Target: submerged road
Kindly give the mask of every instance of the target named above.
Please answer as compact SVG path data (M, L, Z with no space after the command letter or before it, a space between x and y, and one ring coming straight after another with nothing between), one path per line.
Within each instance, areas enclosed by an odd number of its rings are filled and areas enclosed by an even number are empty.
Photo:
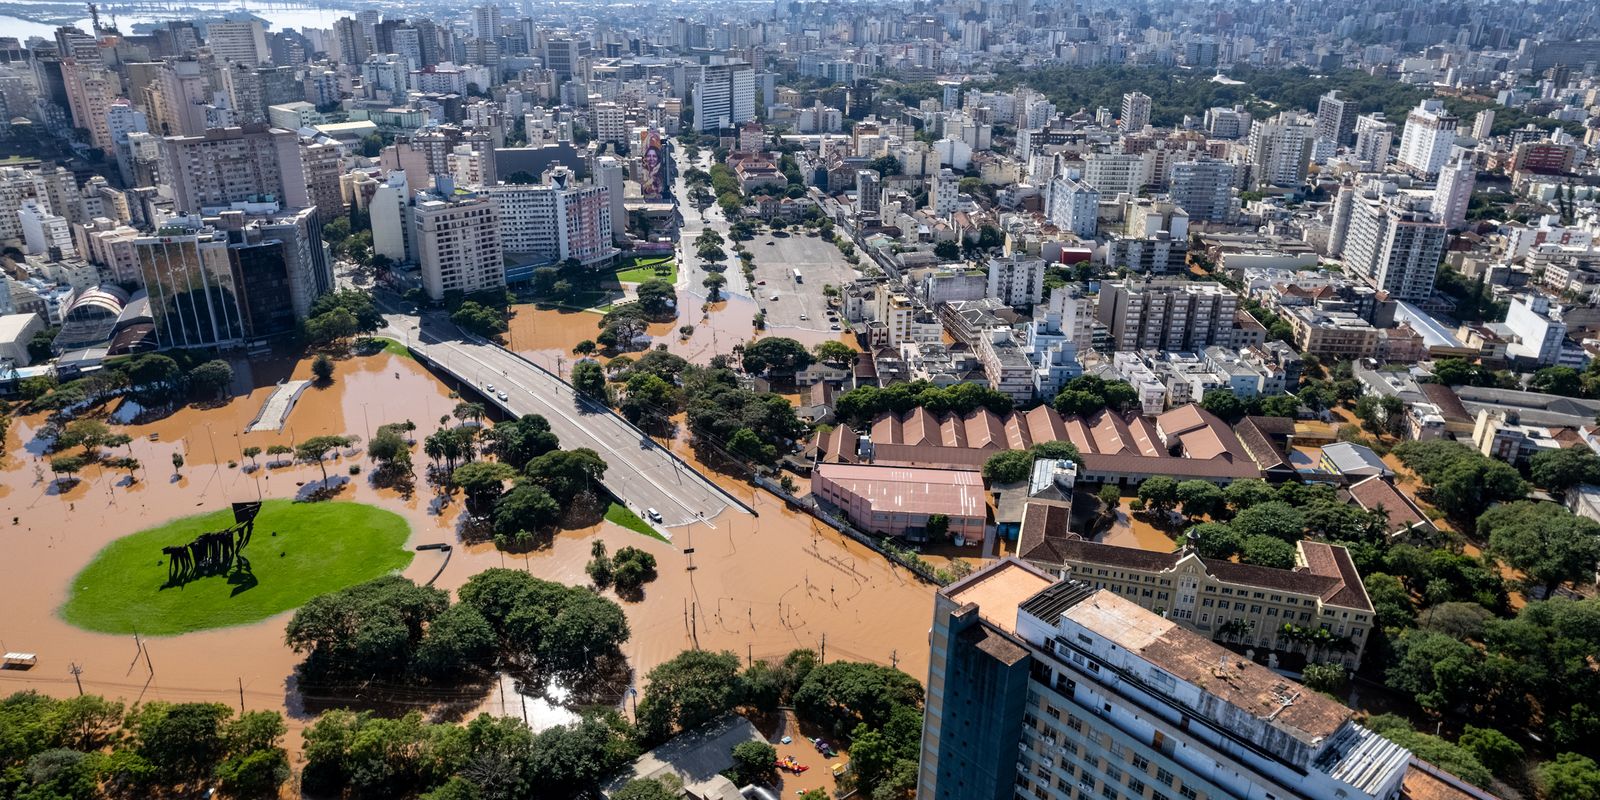
M711 519L728 509L747 514L747 507L608 408L576 394L569 383L507 349L458 330L453 324L439 318L386 314L388 325L381 333L405 343L427 363L474 387L489 403L514 416L537 414L546 417L564 449L587 447L596 451L608 464L603 483L625 504L643 517L647 509L656 509L663 518L662 526L671 527Z

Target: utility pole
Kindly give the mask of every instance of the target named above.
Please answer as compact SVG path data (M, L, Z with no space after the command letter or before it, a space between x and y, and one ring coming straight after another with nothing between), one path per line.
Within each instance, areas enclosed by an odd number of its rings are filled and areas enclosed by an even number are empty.
M82 668L72 661L69 672L73 675L80 696L84 696L84 691L81 682L81 678Z
M826 635L824 632L821 637L820 654L819 659L820 663L825 664L826 662Z
M891 665L893 668L897 668L898 662L897 654L897 650L892 650L891 657Z
M242 677L237 677L239 696L240 706L240 712L242 716L245 712L245 704L242 683Z

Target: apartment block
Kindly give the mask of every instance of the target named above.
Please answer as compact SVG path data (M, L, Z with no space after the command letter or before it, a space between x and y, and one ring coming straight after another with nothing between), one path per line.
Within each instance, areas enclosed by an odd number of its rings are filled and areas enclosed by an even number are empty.
M467 294L505 286L505 266L503 256L501 222L498 203L491 197L466 193L444 197L420 193L411 205L412 244L419 265L424 289L432 300L441 300L446 292L459 291Z
M1230 346L1234 343L1235 315L1239 307L1239 296L1219 283L1181 280L1144 278L1102 283L1096 318L1109 328L1114 350L1125 351L1152 349L1192 352L1213 344Z
M1325 359L1350 360L1371 357L1376 354L1379 340L1379 331L1357 313L1343 311L1325 311L1312 306L1298 306L1287 309L1283 316L1294 332L1295 345L1300 352Z

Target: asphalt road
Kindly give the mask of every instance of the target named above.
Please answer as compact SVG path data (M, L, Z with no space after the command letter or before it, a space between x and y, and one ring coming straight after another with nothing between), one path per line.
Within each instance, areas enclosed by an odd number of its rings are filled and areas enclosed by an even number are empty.
M499 346L483 343L463 333L441 318L388 314L386 333L420 351L430 362L477 388L486 401L516 416L532 413L546 417L564 449L587 447L596 451L608 464L604 483L623 503L643 516L646 509L654 508L664 517L661 526L670 527L713 518L730 508L742 513L746 510L694 469L680 461L614 413L576 395L570 385Z
M755 277L758 283L753 289L759 302L766 312L768 325L830 331L830 320L826 317L827 301L822 289L829 284L842 288L860 276L859 272L845 261L843 255L832 242L807 232L790 232L776 236L769 232L759 234L745 244L755 257ZM797 269L802 273L802 282L796 283L792 273Z
M673 188L683 220L679 233L678 256L680 268L677 288L680 293L689 292L702 299L708 293L702 283L708 272L705 268L706 264L696 253L695 239L708 227L723 236L725 243L723 248L728 258L720 263L727 267L722 273L728 282L723 288L723 295L751 296L731 246L729 225L719 206L713 203L703 211L697 209L690 201L690 195L683 176L692 166L708 171L710 164L709 151L703 151L697 161L693 162L684 157L680 147L677 151L677 178Z

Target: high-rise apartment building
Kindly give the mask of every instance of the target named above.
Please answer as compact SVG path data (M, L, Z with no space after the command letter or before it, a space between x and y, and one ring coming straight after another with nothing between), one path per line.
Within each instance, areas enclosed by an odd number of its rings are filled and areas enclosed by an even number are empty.
M168 136L163 141L162 180L171 187L175 208L183 214L245 201L274 200L284 207L300 208L312 205L308 181L301 158L298 136L293 132L254 123L246 126L208 130L197 136Z
M1046 218L1060 230L1085 238L1093 238L1097 232L1100 192L1086 182L1077 180L1063 169L1057 173L1048 186Z
M1412 301L1425 300L1431 296L1438 266L1443 256L1447 228L1427 207L1429 201L1399 192L1393 183L1370 181L1353 199L1343 253L1346 270L1375 288L1388 291L1394 299Z
M498 204L493 198L471 193L452 195L418 194L411 207L412 240L425 291L432 300L441 300L446 292L459 291L467 294L505 286L505 270L501 223Z
M1471 133L1473 138L1481 142L1485 141L1491 138L1496 115L1494 109L1484 109L1475 115Z
M881 212L882 191L881 186L881 175L875 170L858 170L856 176L856 213L857 217L877 219Z
M747 121L755 119L755 72L753 67L746 63L701 66L699 79L692 88L695 131L703 132L735 127Z
M92 146L109 155L113 154L115 145L108 123L108 110L111 103L120 95L120 83L116 75L106 70L100 62L82 62L68 58L61 61L61 70L74 126L88 130Z
M1400 167L1419 177L1433 179L1449 158L1457 133L1459 119L1445 109L1441 100L1425 99L1408 115L1402 135L1397 161Z
M1305 181L1315 130L1306 118L1285 112L1269 120L1258 120L1253 123L1249 141L1249 157L1251 168L1251 185L1258 189L1271 187L1299 188Z
M1151 97L1137 91L1123 94L1120 117L1122 130L1129 132L1135 132L1143 130L1150 122L1153 101Z
M488 3L472 7L472 35L480 39L493 40L500 36L501 26L501 12L498 3Z
M627 216L625 208L624 179L624 168L620 160L612 156L601 156L595 159L594 180L596 184L606 188L610 209L609 214L614 242L622 239L626 232Z
M615 253L610 190L607 185L583 183L569 170L557 167L547 172L539 184L504 184L484 189L483 193L497 202L504 227L503 244L505 253L544 263L558 263L573 259L588 265L611 258Z
M176 60L168 59L157 72L154 81L147 89L149 96L147 106L152 116L154 132L164 136L202 136L207 129L206 108L211 99L207 80L199 62L194 60Z
M1355 143L1353 149L1353 156L1360 169L1367 171L1379 171L1387 164L1394 134L1393 124L1386 120L1381 112L1358 116L1355 126Z
M1412 764L1409 751L1354 722L1356 712L1111 591L1053 577L1017 560L1007 558L936 593L917 796L921 800L1010 800L1017 797L1218 800L1229 798L1329 800L1395 800Z
M206 27L206 41L217 61L230 61L252 67L270 60L270 52L266 44L264 28L259 20L230 21L226 20L209 22Z
M1049 263L1042 259L1023 257L1015 253L1010 256L991 258L988 264L987 297L998 299L1010 306L1030 306L1040 303L1044 296L1044 280Z
M1082 180L1105 196L1113 196L1119 194L1136 194L1149 180L1144 159L1138 154L1098 152L1084 153Z
M1470 154L1464 154L1448 162L1441 167L1433 197L1431 209L1448 230L1456 230L1464 227L1470 199L1476 184L1477 167Z
M1197 352L1210 345L1232 346L1234 340L1235 316L1239 308L1239 296L1220 283L1166 278L1144 278L1102 283L1096 318L1109 328L1113 349L1119 351L1154 349L1182 352Z
M1358 109L1355 101L1339 97L1339 90L1332 90L1322 96L1319 100L1316 116L1315 131L1316 138L1339 145L1348 144L1353 136Z
M373 254L385 256L394 263L415 263L416 255L413 249L410 208L411 194L406 171L396 170L387 174L374 188L367 205L373 233Z
M343 147L336 141L306 138L299 141L299 152L305 178L309 202L316 210L320 221L325 223L345 214L346 210L340 185L340 180L344 173Z
M1230 162L1203 156L1192 159L1174 162L1171 167L1169 179L1169 192L1172 202L1184 210L1192 222L1228 222L1233 215L1232 187L1236 179L1237 167Z
M335 21L333 25L334 44L333 53L341 64L350 65L358 65L364 63L370 53L367 38L359 21L345 16Z
M26 200L17 213L25 252L30 255L49 254L54 250L62 257L69 258L76 255L70 224L66 218L52 213L40 200Z

